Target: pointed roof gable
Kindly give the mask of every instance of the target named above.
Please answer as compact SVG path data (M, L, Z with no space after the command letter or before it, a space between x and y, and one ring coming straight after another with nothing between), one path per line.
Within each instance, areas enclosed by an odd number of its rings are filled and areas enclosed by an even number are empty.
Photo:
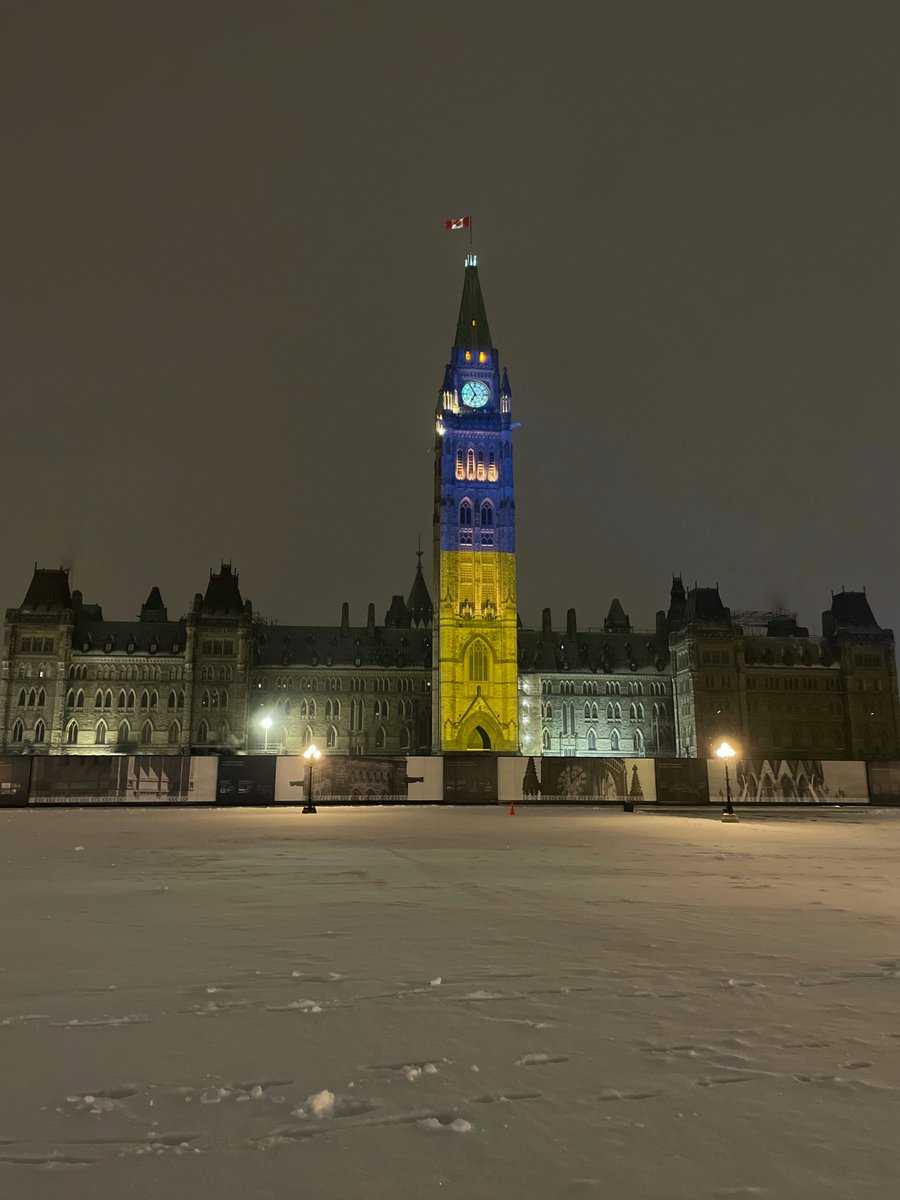
M478 272L476 255L467 256L462 295L455 338L453 346L460 349L490 352L493 347Z
M164 604L158 587L154 586L151 590L141 610L140 621L145 622L151 621L155 622L167 620L167 610Z
M68 569L42 569L35 566L34 573L21 607L22 612L50 612L73 608L68 579Z
M609 632L614 631L631 632L631 625L628 617L625 613L620 601L616 597L611 602L609 611L604 623L604 631Z
M832 595L831 607L823 613L823 632L825 636L863 633L867 634L880 633L881 629L876 620L867 599L865 592L842 591Z
M210 577L206 592L201 605L202 611L207 615L233 616L241 614L244 609L244 603L238 585L238 575L232 572L231 564L222 563L219 573L210 572Z

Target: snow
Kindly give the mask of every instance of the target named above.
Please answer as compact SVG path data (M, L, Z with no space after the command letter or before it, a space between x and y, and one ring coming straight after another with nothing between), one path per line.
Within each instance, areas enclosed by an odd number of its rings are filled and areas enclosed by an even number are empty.
M314 818L294 810L0 810L0 1196L69 1200L114 1196L236 1200L338 1195L354 1200L610 1197L621 1200L759 1197L763 1200L881 1200L895 1190L900 1081L900 810L742 811L740 825L722 825L714 811L621 813L603 809L489 808L322 809Z

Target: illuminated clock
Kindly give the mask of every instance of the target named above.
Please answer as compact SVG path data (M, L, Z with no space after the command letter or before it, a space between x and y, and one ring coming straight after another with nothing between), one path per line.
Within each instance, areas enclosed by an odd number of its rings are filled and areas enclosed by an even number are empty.
M490 389L486 383L477 380L465 382L461 391L461 398L463 403L470 408L483 408L490 399Z

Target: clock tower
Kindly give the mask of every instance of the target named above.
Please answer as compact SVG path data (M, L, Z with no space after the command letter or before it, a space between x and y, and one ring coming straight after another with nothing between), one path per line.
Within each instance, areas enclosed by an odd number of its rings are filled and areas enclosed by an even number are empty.
M506 370L501 375L498 350L492 344L474 253L467 257L456 335L440 392L436 415L434 555L436 618L433 694L434 752L487 751L517 754L517 614L515 544L515 511L511 433L511 391Z

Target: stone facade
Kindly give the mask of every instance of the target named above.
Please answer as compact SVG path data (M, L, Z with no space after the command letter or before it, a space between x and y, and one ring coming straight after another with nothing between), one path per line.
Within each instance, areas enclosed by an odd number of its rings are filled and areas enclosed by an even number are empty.
M439 390L436 423L434 546L435 613L419 560L407 598L395 594L380 625L370 604L365 625L351 625L347 604L335 626L284 626L259 620L229 564L211 573L205 593L196 594L187 614L171 621L157 587L151 590L135 621L111 621L70 586L67 571L37 568L20 607L6 610L0 690L0 753L75 754L301 753L311 743L332 754L377 756L487 750L530 755L709 757L720 737L732 738L747 757L817 758L900 758L900 714L893 633L879 628L864 592L835 593L816 637L786 614L730 614L715 588L685 589L677 578L651 632L637 632L615 599L601 628L579 630L573 609L560 632L545 609L540 631L521 628L517 612L511 390L490 335L475 259L468 259L452 355Z

